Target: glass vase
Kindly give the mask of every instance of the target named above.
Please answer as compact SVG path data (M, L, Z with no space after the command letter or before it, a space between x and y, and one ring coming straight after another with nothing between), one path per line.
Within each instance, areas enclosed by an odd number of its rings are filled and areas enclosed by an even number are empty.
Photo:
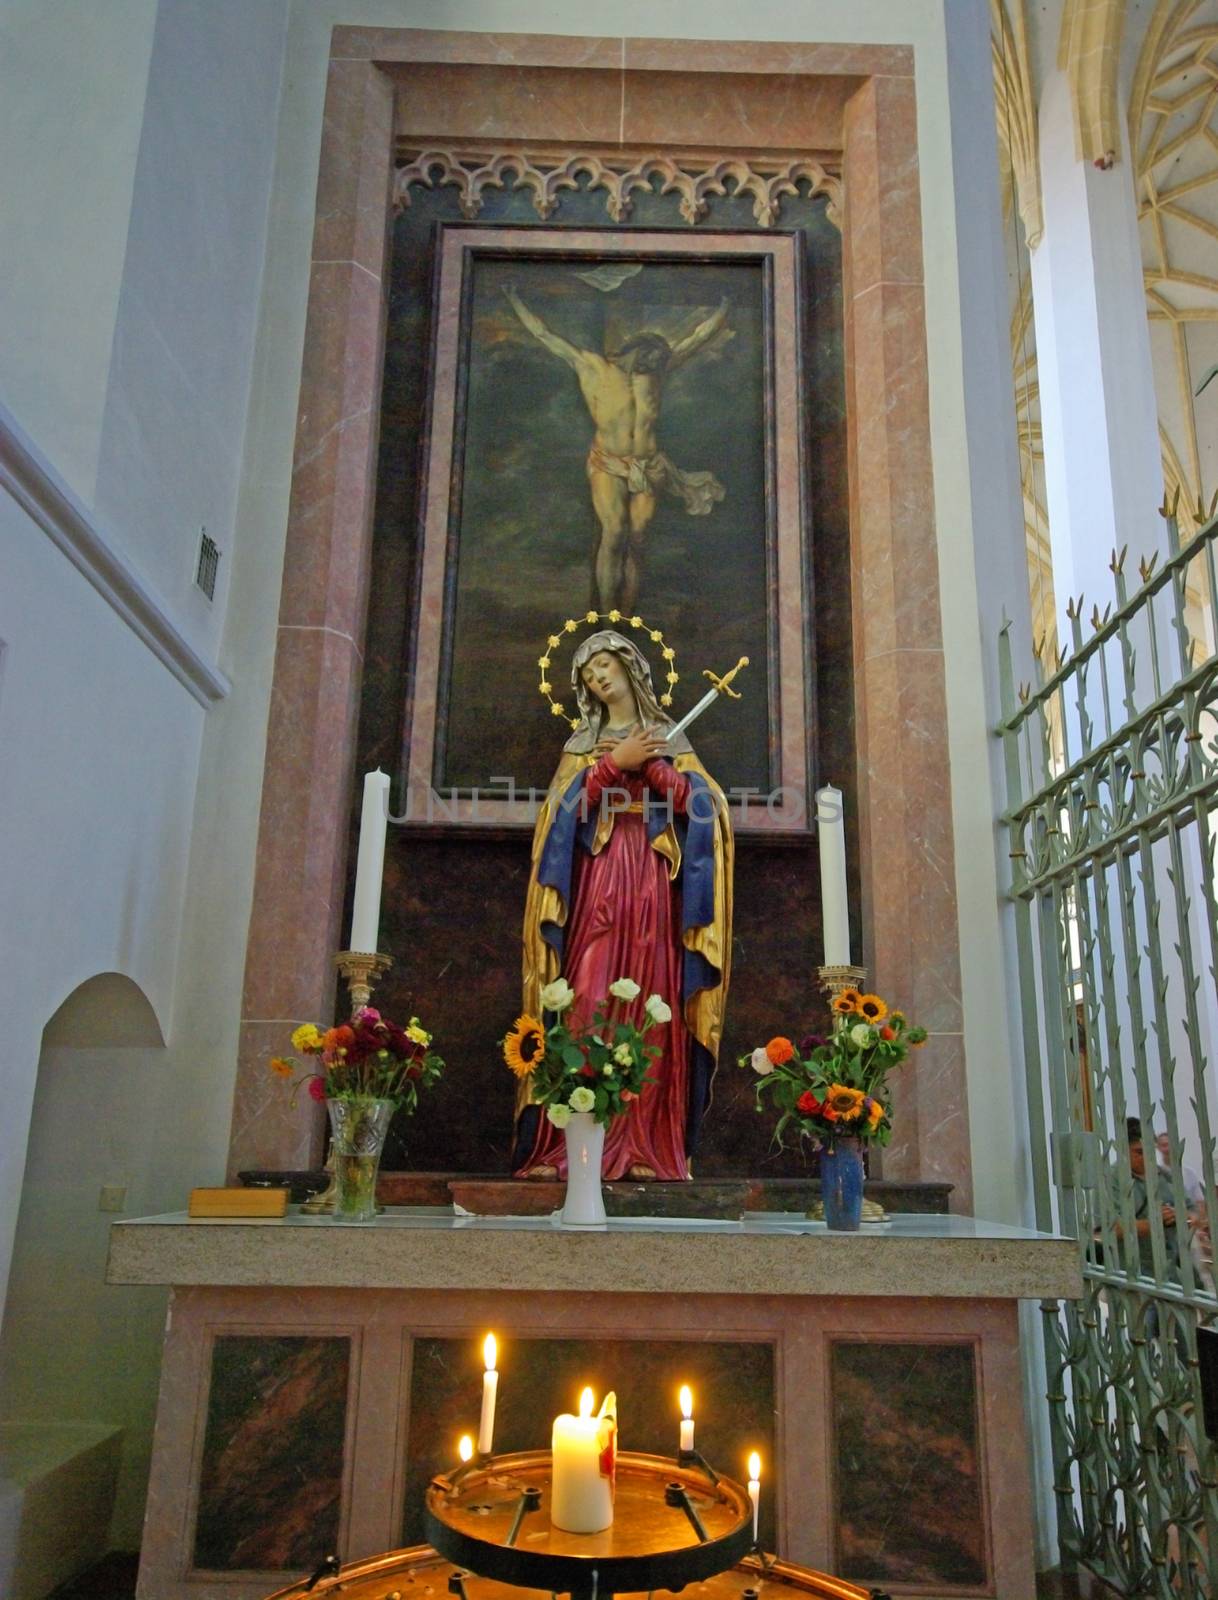
M591 1227L605 1227L607 1219L603 1199L601 1176L605 1127L596 1121L592 1112L573 1112L564 1130L567 1160L567 1189L559 1220L566 1226Z
M372 1220L376 1214L376 1185L383 1148L395 1107L393 1101L363 1095L326 1100L331 1127L335 1182L333 1216L336 1221L355 1222Z
M820 1178L824 1217L828 1229L835 1231L858 1231L861 1219L864 1177L862 1143L856 1136L838 1136L831 1145L823 1146L820 1158Z

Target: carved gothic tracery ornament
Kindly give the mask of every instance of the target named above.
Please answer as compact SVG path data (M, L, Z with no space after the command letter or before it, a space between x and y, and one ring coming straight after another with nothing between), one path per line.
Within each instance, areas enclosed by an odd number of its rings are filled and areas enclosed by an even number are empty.
M693 227L708 215L708 197L739 193L752 196L754 220L765 229L779 222L782 198L799 194L806 183L810 195L827 195L826 216L841 229L842 181L813 158L769 162L726 156L699 170L664 156L602 158L586 151L561 160L517 151L471 154L445 150L406 152L394 178L394 206L409 206L411 187L455 186L463 216L472 221L480 214L485 190L511 186L530 190L539 219L548 220L561 205L562 193L581 188L605 191L606 212L616 224L629 218L635 191L651 191L657 178L661 194L678 193L680 216Z

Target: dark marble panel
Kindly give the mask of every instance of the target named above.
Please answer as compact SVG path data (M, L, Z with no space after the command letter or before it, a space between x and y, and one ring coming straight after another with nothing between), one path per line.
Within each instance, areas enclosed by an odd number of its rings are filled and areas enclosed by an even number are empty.
M836 1573L858 1581L886 1580L904 1585L958 1587L969 1592L986 1589L989 1579L981 1473L975 1347L970 1343L840 1342L833 1343L831 1361L833 1462L836 1502Z
M696 1445L717 1469L743 1480L748 1451L758 1449L766 1466L759 1531L765 1549L773 1549L776 1459L773 1432L775 1386L773 1345L762 1343L538 1339L501 1341L495 1436L495 1453L548 1447L553 1417L576 1410L581 1389L590 1384L599 1400L609 1388L617 1393L620 1449L674 1456L679 1442L678 1388L687 1381L695 1393ZM477 1434L480 1411L482 1360L479 1340L428 1338L414 1343L403 1545L423 1540L421 1509L429 1476L457 1461L457 1443L462 1433Z
M416 1009L434 1031L450 1072L413 1120L398 1122L386 1151L384 1169L491 1173L508 1170L514 1082L502 1065L496 1043L518 1012L520 930L530 855L526 837L425 837L391 826L386 856L381 944L396 960L375 999L390 1015ZM454 190L416 191L395 224L367 647L356 771L400 768L416 578L419 477L425 422L432 234L436 222L461 220ZM819 863L814 845L747 842L737 849L732 981L719 1074L693 1167L697 1177L799 1177L816 1170L802 1151L770 1149L771 1119L754 1113L752 1074L735 1067L736 1057L778 1032L797 1035L824 1025L813 976L820 952ZM841 293L841 239L826 218L824 199L784 199L783 220L803 244L806 288L804 417L808 486L806 565L813 594L812 656L817 699L814 783L832 781L845 791L852 906L859 897ZM675 195L639 193L627 227L682 226ZM479 222L536 222L527 193L489 190ZM552 224L604 227L607 222L602 194L567 195ZM747 195L710 199L707 228L756 228ZM349 904L352 890L360 794L352 792ZM715 618L707 617L706 638L714 640Z
M193 1556L196 1570L289 1570L313 1567L336 1549L339 1526L351 1340L341 1337L224 1336L214 1341Z

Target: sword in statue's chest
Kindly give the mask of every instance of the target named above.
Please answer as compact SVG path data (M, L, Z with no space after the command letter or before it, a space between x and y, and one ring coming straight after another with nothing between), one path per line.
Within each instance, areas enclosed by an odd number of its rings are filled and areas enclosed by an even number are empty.
M712 686L702 697L675 725L666 736L669 741L684 733L702 713L710 707L723 694L735 699L741 699L740 693L731 687L733 681L743 668L749 664L749 658L743 655L734 667L721 677L707 669L703 675L710 680Z

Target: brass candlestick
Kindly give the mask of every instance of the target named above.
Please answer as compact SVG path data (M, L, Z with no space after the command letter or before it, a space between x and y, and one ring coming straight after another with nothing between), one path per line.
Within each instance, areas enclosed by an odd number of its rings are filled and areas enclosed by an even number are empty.
M369 1004L375 982L392 967L392 958L386 954L344 951L336 955L336 965L348 985L351 1003L351 1014L354 1018L361 1009ZM324 1215L333 1212L336 1187L333 1154L324 1163L324 1170L330 1174L330 1181L326 1189L304 1202L301 1207L303 1213L311 1215Z
M392 957L386 954L349 951L339 952L335 959L336 965L346 981L350 992L352 1017L369 1004L375 983L392 967Z

